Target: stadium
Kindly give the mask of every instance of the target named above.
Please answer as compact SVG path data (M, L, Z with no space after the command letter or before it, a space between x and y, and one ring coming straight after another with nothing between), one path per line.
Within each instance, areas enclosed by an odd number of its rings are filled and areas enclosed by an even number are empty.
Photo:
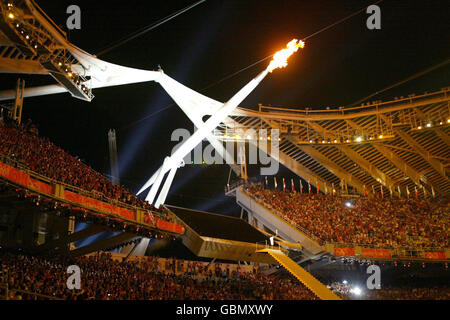
M401 18L388 15L402 7L399 3L349 1L344 8L336 3L325 15L317 5L296 2L273 9L269 1L256 3L200 1L178 5L155 4L151 12L140 1L105 9L101 16L93 13L98 7L87 2L69 10L70 3L27 0L1 0L0 5L0 71L2 75L0 101L0 300L449 300L450 218L450 88L448 84L448 21L439 20L446 8L427 8L426 18L437 23L391 50L374 48L393 46L392 31L383 32ZM369 29L370 4L389 13L380 30ZM312 17L304 21L315 26L293 28L303 11ZM425 41L414 57L405 56L413 42ZM107 41L116 41L105 49L91 54ZM380 61L365 64L369 52ZM135 26L161 19L140 30ZM77 11L81 8L81 25L77 27ZM289 32L304 32L294 40ZM284 33L278 43L270 39ZM294 101L313 107L293 106ZM260 22L270 14L271 23ZM361 36L371 38L355 44ZM219 80L209 74L226 75ZM272 24L282 25L271 33ZM106 22L116 12L115 21ZM399 70L388 70L395 64Z

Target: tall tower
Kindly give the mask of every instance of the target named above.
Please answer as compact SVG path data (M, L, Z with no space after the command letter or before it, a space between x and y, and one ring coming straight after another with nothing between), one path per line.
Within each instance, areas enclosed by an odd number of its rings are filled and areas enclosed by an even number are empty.
M109 148L110 168L111 168L112 182L117 185L120 184L119 175L118 165L117 154L117 147L115 130L114 129L110 129L108 133Z
M21 123L22 113L23 101L24 95L25 81L21 79L18 79L17 82L16 89L16 93L12 118L18 122L19 124Z

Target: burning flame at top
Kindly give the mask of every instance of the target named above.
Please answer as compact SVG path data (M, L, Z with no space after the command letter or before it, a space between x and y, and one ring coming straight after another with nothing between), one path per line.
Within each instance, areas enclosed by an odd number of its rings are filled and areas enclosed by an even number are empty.
M287 59L294 53L298 51L298 48L304 48L305 43L300 40L294 39L288 43L285 49L283 49L274 54L273 59L267 68L267 71L270 72L277 68L283 68L287 66Z

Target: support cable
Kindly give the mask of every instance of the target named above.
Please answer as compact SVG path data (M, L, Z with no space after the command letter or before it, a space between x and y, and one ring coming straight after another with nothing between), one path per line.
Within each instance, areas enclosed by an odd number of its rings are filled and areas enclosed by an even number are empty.
M202 92L227 80L250 68L259 64L260 63L265 61L273 56L272 54L260 60L259 60L254 63L235 72L203 88L198 92ZM339 24L344 22L366 10L367 6L363 7L365 8L360 9L345 17L321 29L302 39L302 40L306 40L311 38ZM124 129L134 125L147 119L155 115L176 105L175 103L171 103L162 108L127 125L120 128L120 129ZM377 2L373 3L373 5L377 5L385 0L378 0Z

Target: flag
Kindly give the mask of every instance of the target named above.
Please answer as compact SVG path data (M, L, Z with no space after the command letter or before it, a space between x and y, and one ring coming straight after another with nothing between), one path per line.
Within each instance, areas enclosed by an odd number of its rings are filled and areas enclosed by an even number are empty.
M319 185L317 179L316 181L316 193L319 194L320 190Z
M416 198L418 198L418 195L419 193L417 189L417 186L415 186L415 190Z
M283 191L286 191L286 187L285 178L282 179L283 183Z
M324 185L325 193L326 194L328 194L328 188L326 182L324 183L325 187Z
M295 187L293 179L291 177L291 187L293 192L295 192Z
M300 178L300 193L303 193L303 188L302 181Z
M425 197L427 198L428 196L426 188L422 185L424 196Z
M276 190L277 188L277 181L275 176L274 178L274 184Z
M408 186L406 186L406 191L408 199L409 199L410 195L410 192Z
M308 192L310 195L311 191L311 186L309 180L308 182Z
M336 192L334 185L334 183L332 183L332 194L334 195Z
M367 186L363 185L364 192L364 196L367 196L367 192L366 187Z
M432 197L435 198L435 192L433 186L431 188L432 193Z
M390 195L391 199L393 195L392 187L390 186L389 186Z
M382 185L380 185L381 195L383 199L384 197L384 191Z
M375 197L375 189L373 184L372 186L372 192Z
M398 189L399 197L401 197L401 190L399 185L398 184Z

